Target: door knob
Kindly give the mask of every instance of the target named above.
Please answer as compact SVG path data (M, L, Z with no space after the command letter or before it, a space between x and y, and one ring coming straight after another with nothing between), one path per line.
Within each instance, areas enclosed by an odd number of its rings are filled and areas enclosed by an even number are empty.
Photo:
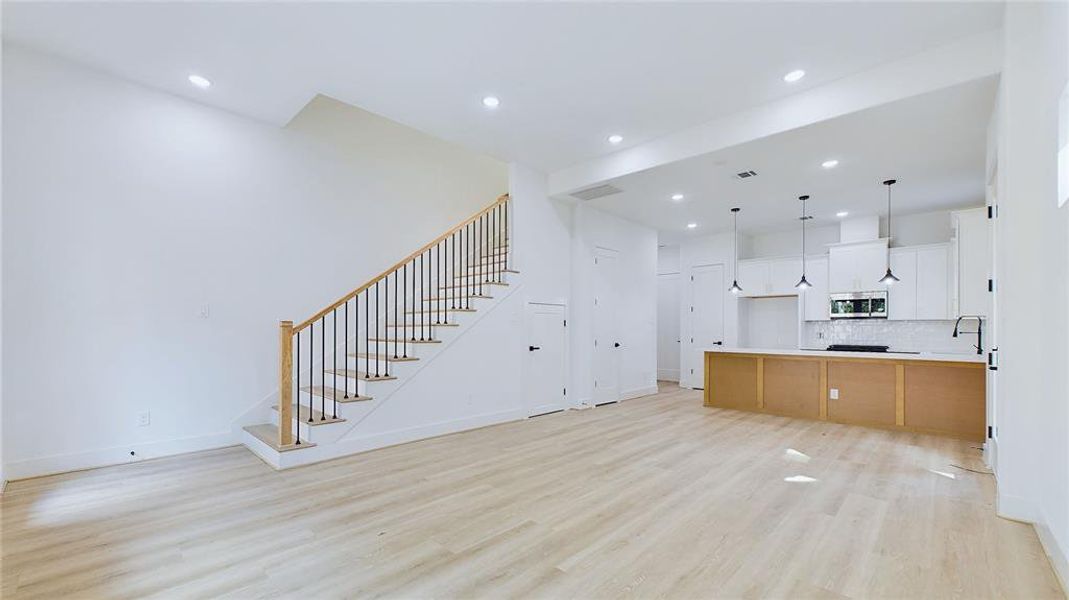
M614 347L618 348L619 347L622 345L618 342L615 342L614 345Z
M541 350L540 349L540 347L536 346L529 346L529 351Z

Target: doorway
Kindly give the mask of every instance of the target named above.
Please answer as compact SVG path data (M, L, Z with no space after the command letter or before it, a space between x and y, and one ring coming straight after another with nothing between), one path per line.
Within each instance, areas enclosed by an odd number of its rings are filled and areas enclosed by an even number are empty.
M723 264L697 265L690 270L687 300L687 309L689 328L686 338L690 355L683 383L687 387L702 389L704 385L704 363L702 359L705 349L715 345L722 345L724 333L724 291Z
M680 307L679 287L680 279L679 273L658 274L657 337L657 380L680 382L680 354L681 350Z
M527 303L526 310L527 340L528 344L525 366L524 401L529 417L560 410L566 407L566 387L567 369L566 346L567 342L565 305L532 303Z
M620 396L619 380L620 368L620 351L621 345L618 317L620 290L618 271L618 251L597 247L594 258L593 285L594 298L593 315L594 348L593 367L594 378L593 403L597 405L618 401Z

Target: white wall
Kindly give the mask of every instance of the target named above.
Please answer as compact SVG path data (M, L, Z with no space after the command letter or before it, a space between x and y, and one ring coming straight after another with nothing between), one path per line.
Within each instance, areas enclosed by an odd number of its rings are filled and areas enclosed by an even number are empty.
M508 190L506 166L368 113L319 97L283 131L60 61L8 46L4 55L3 327L4 458L9 478L128 460L131 449L143 457L232 443L230 424L237 415L276 391L277 321L304 318ZM152 425L138 428L137 416L150 410Z
M798 255L801 248L801 230L799 226L795 229L776 232L747 235L740 234L740 259L781 257ZM827 253L825 246L829 244L838 243L840 239L838 224L820 227L807 227L806 236L806 255Z
M999 359L996 388L998 511L1012 518L1033 521L1064 585L1069 586L1069 463L1069 323L1069 291L1066 284L1069 268L1069 207L1057 208L1057 102L1069 74L1069 6L1064 3L1007 3L1004 25L1004 66L994 124L995 182L1000 212L995 224L996 262L996 294ZM1038 296L1050 310L1035 310Z
M797 348L799 339L799 310L797 297L777 297L773 298L746 298L740 300L740 344L747 347L758 348Z
M701 387L703 380L703 372L702 351L691 344L687 332L691 331L690 313L687 309L690 303L688 283L692 268L704 265L722 264L725 284L723 289L724 323L724 345L730 347L739 345L739 300L727 290L734 275L734 241L732 233L724 233L690 239L680 244L680 271L681 275L680 298L680 326L682 334L680 368L682 385L686 387ZM743 240L740 236L740 254Z
M572 244L572 290L573 294L571 330L572 384L578 402L589 403L593 395L593 292L592 285L595 248L617 250L622 292L617 308L620 319L620 393L625 398L648 394L656 391L657 234L655 230L597 210L579 203L575 208L574 234Z
M680 267L680 247L677 245L664 245L658 247L658 254L657 271L658 275L664 274L679 273Z

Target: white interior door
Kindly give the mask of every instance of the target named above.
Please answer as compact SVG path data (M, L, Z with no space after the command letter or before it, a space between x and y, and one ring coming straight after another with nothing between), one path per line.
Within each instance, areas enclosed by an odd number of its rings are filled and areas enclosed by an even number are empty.
M564 408L566 404L566 380L567 376L565 306L557 304L528 303L526 311L527 335L528 346L524 380L524 401L530 416L552 412Z
M657 380L674 381L679 382L680 372L680 358L681 346L679 285L680 277L678 273L658 275L657 355Z
M723 264L695 266L691 269L689 285L690 330L689 345L696 356L700 356L708 348L714 345L722 345L724 330L724 288ZM699 359L691 362L692 367L686 375L688 387L699 389L704 386L704 377L701 371L705 362Z
M619 401L620 342L618 316L618 306L620 291L618 279L618 252L599 248L595 253L593 279L594 301L593 313L594 347L594 378L593 401L595 405Z

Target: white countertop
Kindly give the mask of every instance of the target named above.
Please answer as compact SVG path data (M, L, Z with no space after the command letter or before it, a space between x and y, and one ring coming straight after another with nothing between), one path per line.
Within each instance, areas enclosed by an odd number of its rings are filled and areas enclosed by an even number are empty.
M742 353L757 354L805 356L819 357L860 358L902 360L941 361L950 362L984 363L986 359L983 355L973 353L969 354L931 353L926 352L916 353L894 352L853 352L818 350L794 349L743 348L738 347L714 346L703 350L707 352Z

